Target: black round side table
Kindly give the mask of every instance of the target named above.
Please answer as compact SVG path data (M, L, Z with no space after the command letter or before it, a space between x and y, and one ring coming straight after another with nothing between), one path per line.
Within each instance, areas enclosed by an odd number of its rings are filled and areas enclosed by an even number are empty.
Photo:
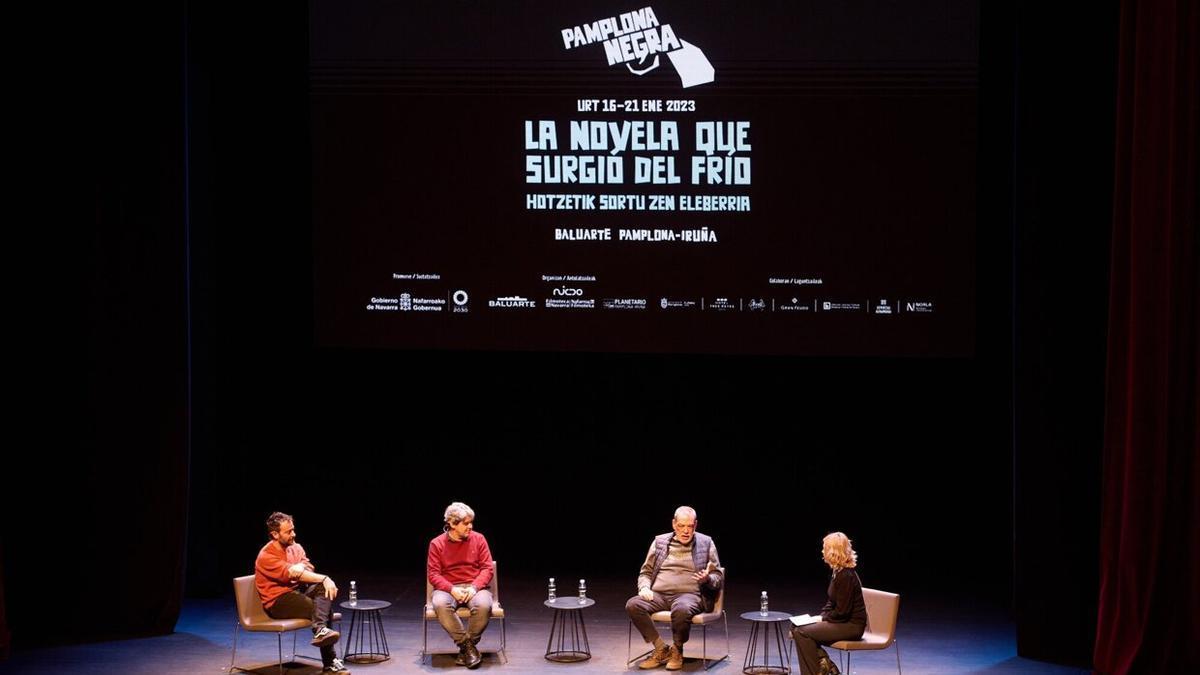
M763 615L758 610L739 615L744 620L753 622L742 671L747 675L786 675L790 673L791 653L791 640L785 629L790 623L790 613L771 611ZM776 663L772 663L771 647L772 641L775 645ZM758 652L758 639L761 635L762 652Z
M382 610L389 608L392 604L388 601L359 599L353 606L349 601L343 601L338 606L351 613L349 631L345 639L342 659L347 662L365 664L382 662L391 658L382 621Z
M582 610L595 604L594 600L590 598L580 599L574 595L543 602L554 611L545 659L557 662L580 662L591 658L590 647L582 614Z

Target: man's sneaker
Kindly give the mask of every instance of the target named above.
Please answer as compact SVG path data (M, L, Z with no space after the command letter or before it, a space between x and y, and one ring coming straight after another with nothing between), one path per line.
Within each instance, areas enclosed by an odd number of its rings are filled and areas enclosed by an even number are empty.
M674 645L672 645L669 650L666 668L669 672L683 669L683 660L682 649Z
M335 673L339 675L350 675L351 671L345 667L341 659L334 658L331 665L325 667L322 671L322 673Z
M638 667L641 669L653 669L665 665L668 661L670 650L665 643L660 647L655 649L647 658L640 662Z
M334 644L340 639L340 633L332 630L325 626L315 633L311 643L314 647L323 648Z

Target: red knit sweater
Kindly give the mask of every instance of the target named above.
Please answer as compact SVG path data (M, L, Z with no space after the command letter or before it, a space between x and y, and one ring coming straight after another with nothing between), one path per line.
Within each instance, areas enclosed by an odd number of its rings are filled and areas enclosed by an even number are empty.
M486 538L480 532L473 532L462 542L453 542L447 534L439 535L429 543L427 562L427 578L435 589L449 592L453 586L470 584L478 590L487 588L493 576L492 558Z
M298 586L298 581L290 578L288 568L296 563L309 561L301 544L294 543L285 550L277 541L272 540L263 547L257 557L255 565L255 583L264 607L269 609L278 598Z

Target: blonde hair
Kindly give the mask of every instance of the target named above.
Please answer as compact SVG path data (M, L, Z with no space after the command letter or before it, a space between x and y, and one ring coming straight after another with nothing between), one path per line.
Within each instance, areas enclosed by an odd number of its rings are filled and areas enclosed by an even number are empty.
M835 570L850 568L856 568L857 554L853 549L851 540L842 532L834 532L825 536L823 540L823 559Z

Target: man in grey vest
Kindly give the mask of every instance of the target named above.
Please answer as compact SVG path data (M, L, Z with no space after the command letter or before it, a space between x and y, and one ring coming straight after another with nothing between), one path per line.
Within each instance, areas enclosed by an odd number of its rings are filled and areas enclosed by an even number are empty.
M638 595L630 598L626 605L627 612L646 642L655 646L650 655L638 665L642 669L652 669L666 664L667 670L680 670L683 666L683 646L689 638L692 617L699 613L711 611L724 580L713 538L696 531L697 520L695 510L687 506L679 506L672 520L672 531L655 537L638 576ZM658 634L651 619L651 613L670 610L673 644L668 646Z

